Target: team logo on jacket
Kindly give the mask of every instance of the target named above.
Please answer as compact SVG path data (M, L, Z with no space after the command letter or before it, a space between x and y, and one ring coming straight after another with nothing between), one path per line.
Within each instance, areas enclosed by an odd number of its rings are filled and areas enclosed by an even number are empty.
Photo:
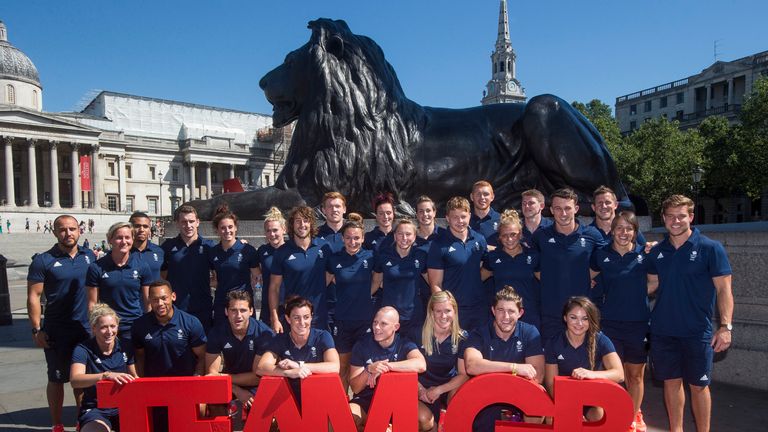
M582 247L586 247L586 239L582 237L579 240L581 248Z
M178 249L175 245L171 250L171 252L177 252L178 250Z
M556 240L554 238L550 238L548 241L548 243L556 243Z
M501 263L501 262L500 258L496 258L498 259L494 262L497 264Z
M475 241L474 246L475 251L480 251L480 246L478 242L476 242Z
M420 263L418 259L414 260L414 266L417 270L418 269L420 268Z
M335 268L337 269L341 269L342 267L342 266L339 262Z
M200 246L199 247L199 254L203 254L204 249L202 245Z
M133 270L132 277L134 279L138 279L139 275L138 276L138 272L137 270Z
M662 252L658 252L660 253L658 254L657 259L661 259L665 257L664 256Z
M495 232L498 228L498 222L494 222L493 224L493 228Z
M127 363L128 359L127 353L123 352L122 354L123 362L126 363Z
M517 352L522 352L523 350L523 346L522 342L518 340L516 343L516 348Z
M532 263L532 258L530 255L526 257L526 263L527 265L531 265Z
M639 254L638 255L636 259L639 264L642 264L644 260L644 259L643 255Z
M368 267L368 262L367 260L363 260L363 266L366 270Z
M185 337L184 333L182 329L178 329L177 336L178 339L181 340L185 338Z
M321 249L319 250L318 251L318 257L320 258L324 258L324 254L322 249Z
M689 259L691 261L695 261L697 257L697 250L696 252L695 250L691 252Z
M242 262L242 253L238 253L238 257L237 259L238 263Z
M106 279L109 278L108 273L105 272L101 277L102 279Z
M310 349L311 353L311 357L313 358L317 358L317 352L316 347L311 347Z
M449 254L451 252L454 252L456 249L452 246L450 246L448 250Z
M100 358L96 358L95 361L96 364L102 364L102 362Z
M87 255L85 255L84 258L87 264L90 264L90 257Z
M254 342L253 340L249 340L249 351L253 351L254 349Z
M155 262L159 261L159 259L157 253L153 253L153 257Z

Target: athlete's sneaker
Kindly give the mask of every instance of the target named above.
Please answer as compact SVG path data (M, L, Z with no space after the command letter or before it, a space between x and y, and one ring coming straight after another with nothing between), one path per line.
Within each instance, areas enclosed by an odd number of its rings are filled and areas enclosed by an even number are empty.
M636 432L645 432L647 431L647 427L645 421L644 423L643 415L641 410L639 410L636 415L635 420L635 428Z
M239 408L238 405L237 400L231 400L228 405L228 415L231 419L235 417L237 413Z
M63 424L57 424L52 427L51 432L65 432L65 430Z

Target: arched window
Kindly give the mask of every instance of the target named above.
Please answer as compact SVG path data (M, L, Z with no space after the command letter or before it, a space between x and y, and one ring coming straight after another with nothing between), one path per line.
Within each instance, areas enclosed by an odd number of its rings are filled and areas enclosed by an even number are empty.
M32 106L37 109L39 106L38 94L37 90L33 90L32 95Z
M9 84L8 84L6 88L7 100L8 104L12 104L10 105L16 104L16 100L15 89L13 85Z

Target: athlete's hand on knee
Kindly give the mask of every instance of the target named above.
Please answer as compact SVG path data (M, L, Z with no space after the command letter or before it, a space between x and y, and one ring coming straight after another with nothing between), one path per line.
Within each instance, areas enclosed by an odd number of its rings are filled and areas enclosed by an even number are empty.
M37 347L43 348L46 349L50 348L49 344L48 343L48 335L43 331L41 330L34 334L33 335L33 341Z

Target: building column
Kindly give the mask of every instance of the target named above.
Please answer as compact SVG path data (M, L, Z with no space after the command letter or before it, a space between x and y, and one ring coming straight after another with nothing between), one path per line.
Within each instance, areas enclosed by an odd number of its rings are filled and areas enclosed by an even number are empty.
M248 167L246 164L246 168L243 174L244 187L245 185L246 187L250 185L250 172Z
M234 164L230 164L229 167L229 179L231 179L235 178L235 166Z
M58 160L58 156L57 147L59 143L56 141L50 141L50 180L51 202L52 208L60 209L59 183Z
M210 199L212 195L211 192L212 184L211 177L211 163L206 163L205 165L206 183L206 199Z
M98 192L98 188L101 182L100 173L98 170L97 165L99 145L93 145L91 149L91 160L92 200L92 208L96 209L100 209L100 193Z
M713 100L712 95L712 84L707 84L706 89L705 105L705 109L708 110L712 108L712 104Z
M727 83L728 87L728 97L727 102L730 109L734 103L734 78L730 78Z
M13 138L5 136L3 140L4 142L5 164L5 173L6 205L10 207L15 207L15 195L13 171L13 155L12 146Z
M37 177L36 154L36 140L32 139L27 139L28 147L28 188L29 192L28 207L33 208L39 208L37 192Z
M71 173L72 181L71 185L72 189L72 208L77 209L82 208L81 201L79 170L79 155L78 150L81 144L75 143L71 143L72 150L71 155Z
M127 206L126 182L125 175L125 155L120 155L116 157L118 180L119 178L119 207L117 211L124 212Z
M194 200L196 199L196 195L195 191L196 187L195 164L195 162L190 162L189 165L189 173L190 173L189 177L190 197L190 201Z

